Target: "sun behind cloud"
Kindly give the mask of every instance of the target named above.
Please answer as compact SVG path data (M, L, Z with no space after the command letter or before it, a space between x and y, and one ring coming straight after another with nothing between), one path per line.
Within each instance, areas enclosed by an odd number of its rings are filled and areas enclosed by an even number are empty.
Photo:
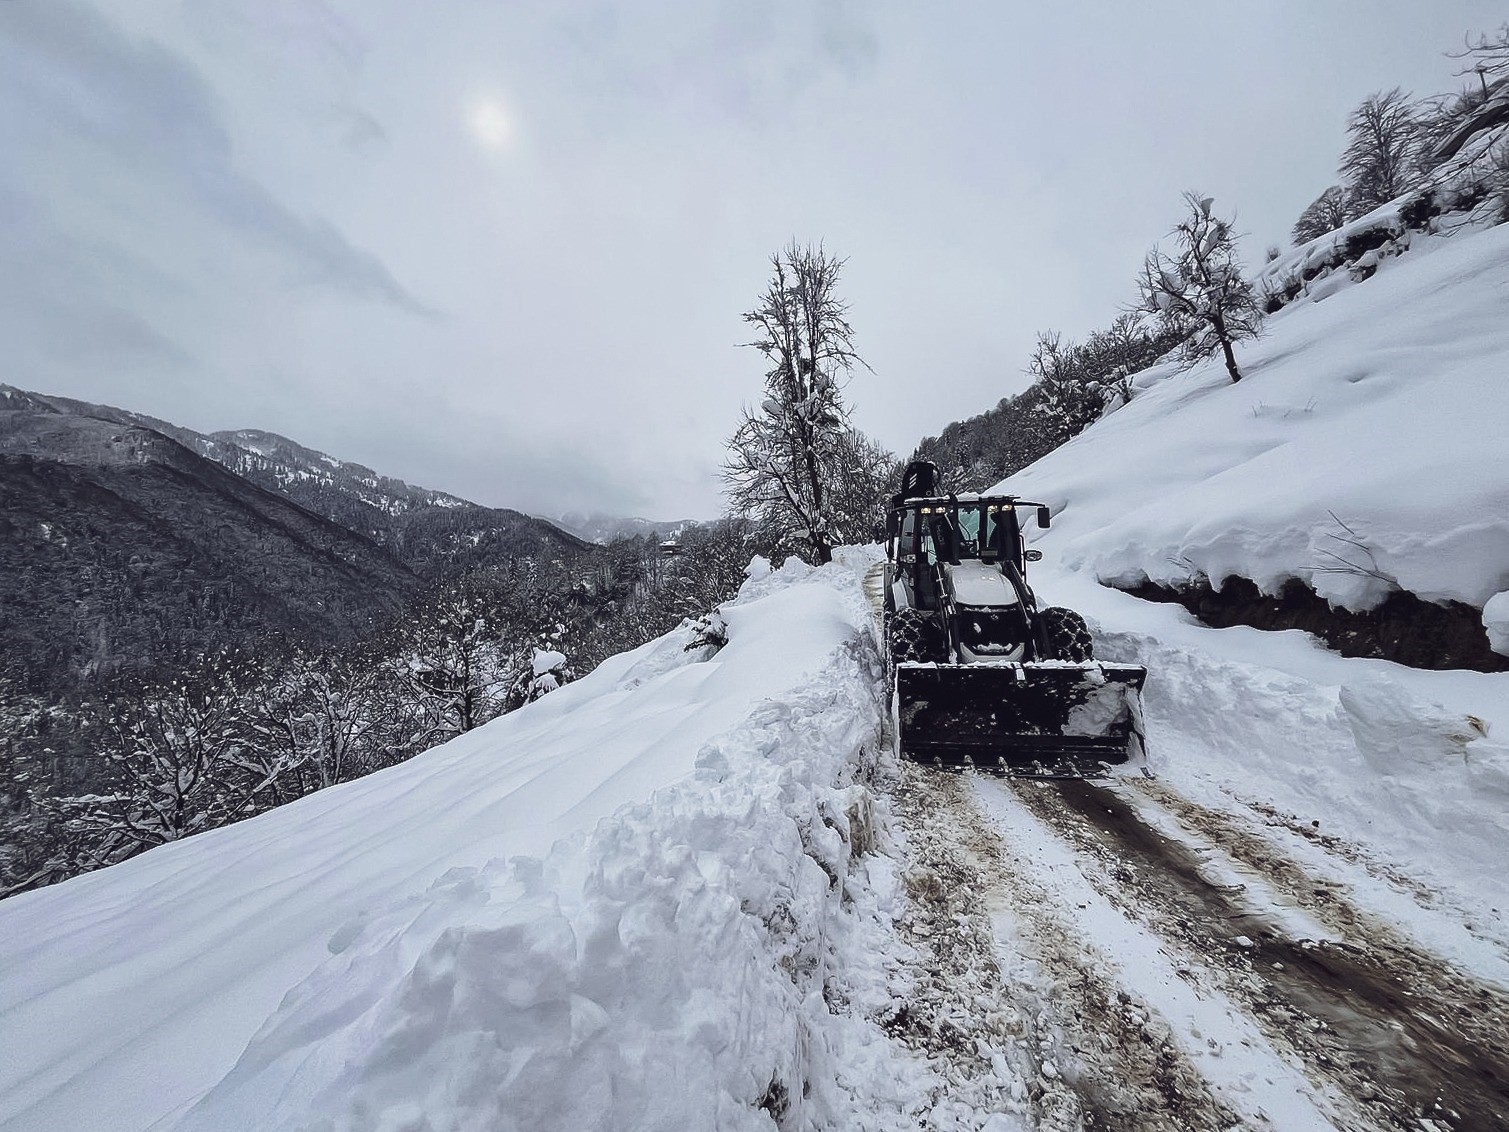
M469 104L466 114L466 122L474 138L480 145L489 150L500 151L507 149L516 135L515 121L507 107L496 97L484 96L475 99Z

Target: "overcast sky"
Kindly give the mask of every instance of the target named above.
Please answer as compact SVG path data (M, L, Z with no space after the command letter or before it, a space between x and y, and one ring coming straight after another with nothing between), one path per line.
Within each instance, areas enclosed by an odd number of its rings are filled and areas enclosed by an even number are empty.
M763 380L740 319L764 285L770 252L795 237L848 257L843 284L861 352L872 366L847 388L856 423L897 452L1018 390L1035 332L1053 327L1077 338L1109 321L1130 298L1141 256L1177 219L1181 191L1197 187L1239 218L1250 264L1333 179L1347 112L1369 92L1398 85L1422 95L1455 88L1450 48L1505 21L1503 0L1266 0L1262 3L919 3L896 0L569 0L0 0L0 382L145 411L200 430L260 427L422 485L543 514L588 509L661 518L718 514L720 445Z

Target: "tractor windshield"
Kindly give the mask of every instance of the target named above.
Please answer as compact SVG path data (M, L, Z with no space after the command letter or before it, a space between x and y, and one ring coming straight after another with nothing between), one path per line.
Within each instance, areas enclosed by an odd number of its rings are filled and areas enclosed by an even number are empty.
M964 501L953 507L927 505L907 510L901 520L899 531L901 546L909 550L914 545L922 560L930 564L960 558L994 557L998 559L1015 557L1018 536L1014 513L1009 504Z
M1013 510L1010 505L980 502L959 505L958 521L965 548L970 556L980 556L983 552L993 550L1001 557L1012 556L1016 549L1016 527Z

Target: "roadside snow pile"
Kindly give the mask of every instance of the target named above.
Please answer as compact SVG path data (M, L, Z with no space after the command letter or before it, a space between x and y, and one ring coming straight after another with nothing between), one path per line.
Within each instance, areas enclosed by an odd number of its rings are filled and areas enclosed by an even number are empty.
M1487 602L1483 610L1483 622L1488 635L1490 647L1498 653L1509 655L1509 589L1497 594Z
M688 628L618 659L526 708L395 769L0 906L0 1127L19 1129L533 1129L724 1128L909 1127L929 1070L899 1054L878 1022L893 1012L894 904L901 899L889 858L866 854L881 834L863 774L877 747L882 715L868 611L857 582L869 560L857 554L850 564L754 571L738 600L723 608L729 645L700 664Z
M1135 400L1000 486L1054 505L1053 553L1065 564L1117 585L1144 580L1175 586L1201 575L1217 587L1231 575L1246 577L1271 594L1296 577L1338 607L1370 609L1397 587L1428 601L1454 599L1478 608L1509 587L1509 339L1505 331L1509 273L1509 225L1450 237L1419 235L1407 255L1382 262L1373 277L1295 302L1269 320L1265 337L1237 347L1243 380L1233 386L1218 360L1181 372L1165 364L1139 375Z

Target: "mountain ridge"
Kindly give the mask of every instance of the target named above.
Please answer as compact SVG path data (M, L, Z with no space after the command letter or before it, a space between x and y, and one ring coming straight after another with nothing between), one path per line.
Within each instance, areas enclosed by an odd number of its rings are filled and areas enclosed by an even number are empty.
M487 507L443 491L412 485L266 430L242 429L204 433L135 411L0 385L0 411L13 406L104 421L155 431L263 489L271 491L377 544L425 579L439 578L454 569L478 566L497 559L572 556L587 548L587 540L546 520L511 509Z

